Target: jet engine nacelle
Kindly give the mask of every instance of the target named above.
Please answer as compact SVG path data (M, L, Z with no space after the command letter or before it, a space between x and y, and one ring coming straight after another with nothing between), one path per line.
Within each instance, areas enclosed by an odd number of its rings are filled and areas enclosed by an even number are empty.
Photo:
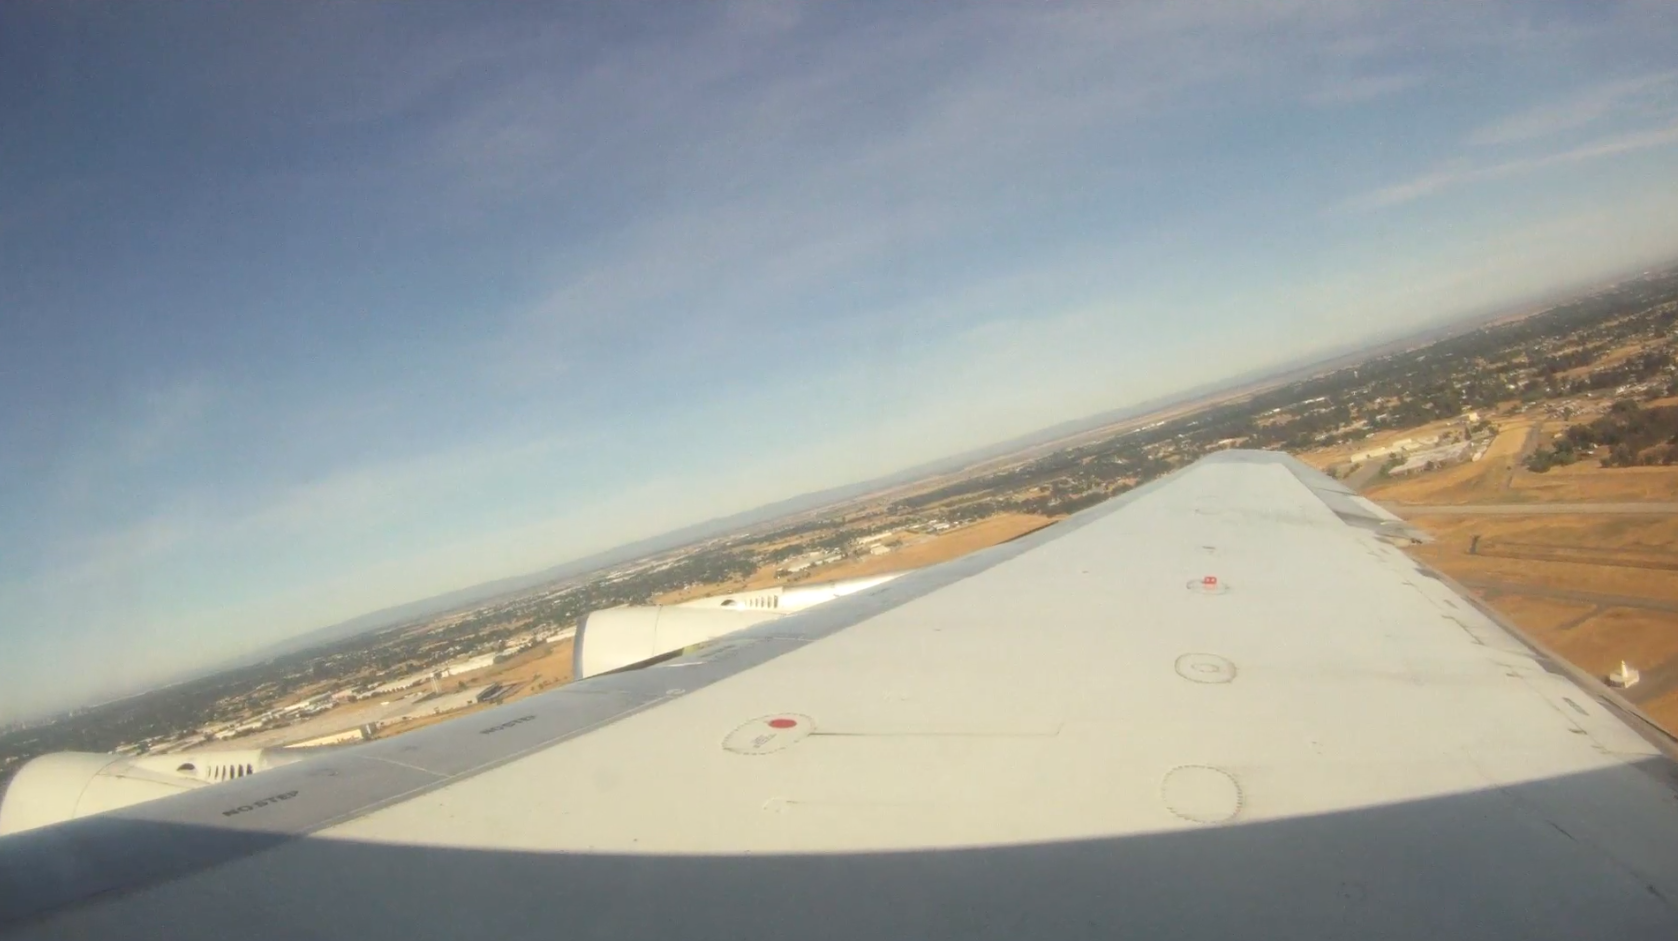
M40 756L23 764L0 795L0 835L14 833L174 795L300 760L302 756L274 750L247 749L241 750L182 752L172 754L129 756L114 754L63 752Z
M669 606L631 606L594 611L579 621L574 639L573 672L575 680L630 666L788 614L794 613L889 582L905 573L893 572L798 586L778 586L690 600Z
M580 679L639 663L782 616L782 612L767 609L715 608L671 606L637 606L599 610L586 615L576 627L573 652L574 678Z

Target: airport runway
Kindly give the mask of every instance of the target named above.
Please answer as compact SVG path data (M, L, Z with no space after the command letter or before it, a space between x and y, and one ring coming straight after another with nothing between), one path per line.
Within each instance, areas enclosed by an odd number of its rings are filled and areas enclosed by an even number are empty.
M1343 482L1352 489L1361 493L1369 484L1377 478L1383 465L1382 461L1374 460L1368 460L1345 478Z
M1460 579L1454 579L1466 588L1496 594L1518 595L1595 605L1603 608L1612 607L1632 608L1672 613L1678 613L1678 602L1643 597L1582 591L1480 579Z
M1389 511L1406 518L1418 516L1499 515L1527 516L1534 515L1678 515L1678 502L1645 502L1623 503L1592 502L1586 503L1498 504L1423 505L1389 503L1381 504Z

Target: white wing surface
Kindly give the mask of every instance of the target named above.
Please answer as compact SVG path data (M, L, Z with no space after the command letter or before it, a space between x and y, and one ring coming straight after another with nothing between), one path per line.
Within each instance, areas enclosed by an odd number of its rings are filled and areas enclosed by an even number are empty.
M1678 791L1664 742L1610 693L1538 653L1389 543L1404 525L1287 456L1229 451L1029 537L750 630L648 668L603 676L486 713L173 798L0 840L0 915L16 937L297 938L1490 938L1678 938Z

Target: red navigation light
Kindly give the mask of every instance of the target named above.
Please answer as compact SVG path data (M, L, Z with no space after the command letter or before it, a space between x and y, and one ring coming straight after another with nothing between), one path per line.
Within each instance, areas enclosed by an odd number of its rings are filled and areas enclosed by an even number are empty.
M772 728L779 729L786 729L795 727L797 724L796 720L784 717L769 720L767 724Z
M1218 584L1218 578L1214 575L1206 575L1201 580L1202 587L1209 589L1216 588Z

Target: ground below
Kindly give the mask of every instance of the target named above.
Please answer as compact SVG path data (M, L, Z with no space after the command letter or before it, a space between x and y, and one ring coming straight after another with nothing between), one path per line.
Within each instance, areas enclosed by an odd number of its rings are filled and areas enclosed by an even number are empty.
M1523 459L1567 424L1535 417L1499 417L1497 436L1480 460L1398 478L1366 474L1362 491L1432 536L1434 541L1412 549L1414 555L1465 586L1541 645L1600 678L1624 661L1641 671L1641 680L1625 696L1670 732L1678 731L1678 467L1605 468L1589 459L1540 474L1525 470ZM1345 461L1345 454L1329 451L1301 456L1321 468Z

